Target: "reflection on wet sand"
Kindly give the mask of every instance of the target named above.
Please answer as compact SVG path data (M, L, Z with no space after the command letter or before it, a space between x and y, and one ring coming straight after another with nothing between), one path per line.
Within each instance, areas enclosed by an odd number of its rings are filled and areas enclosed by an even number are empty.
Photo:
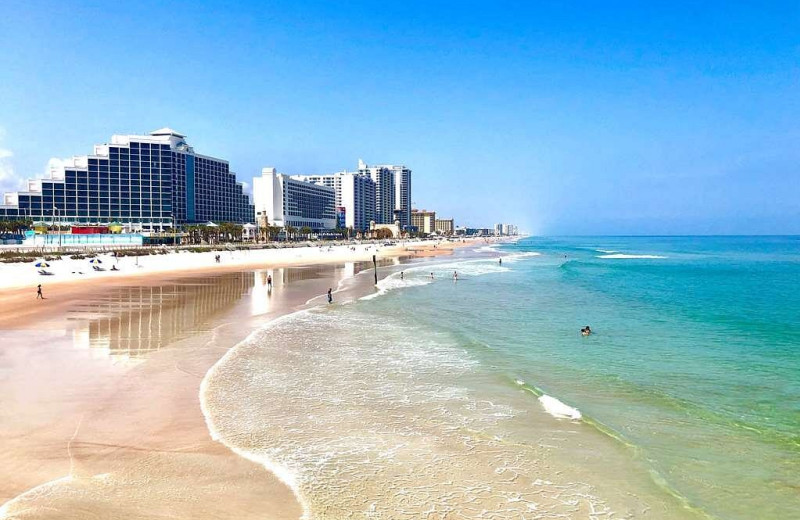
M162 349L193 334L207 330L216 317L229 310L246 295L250 294L250 307L246 312L250 315L265 314L284 302L272 299L282 289L289 285L330 277L334 280L348 279L365 270L373 269L371 262L349 262L342 265L329 265L268 269L251 272L232 272L213 276L178 279L165 284L149 286L125 286L113 288L94 298L82 301L69 310L68 319L74 324L72 330L74 347L89 349L96 354L118 360L140 359L145 354ZM392 259L378 261L379 268L395 265ZM272 292L268 288L267 278L272 277Z
M101 296L81 303L70 312L68 319L78 322L73 330L74 346L84 348L91 348L114 357L135 358L162 348L195 332L204 330L204 325L221 312L228 309L250 290L254 283L252 273L240 272L223 274L212 278L178 280L167 284L155 286L128 286L116 288Z
M0 366L0 394L8 398L2 401L0 440L4 452L0 466L0 517L75 520L89 518L178 518L297 519L301 513L290 489L260 465L239 456L212 440L197 402L200 382L211 366L230 348L267 320L305 306L305 302L363 268L353 265L220 273L210 276L190 275L136 285L104 287L80 293L80 299L61 298L60 313L47 316L49 324L59 326L67 336L32 335L25 329L10 333ZM273 290L267 295L266 277L273 276Z

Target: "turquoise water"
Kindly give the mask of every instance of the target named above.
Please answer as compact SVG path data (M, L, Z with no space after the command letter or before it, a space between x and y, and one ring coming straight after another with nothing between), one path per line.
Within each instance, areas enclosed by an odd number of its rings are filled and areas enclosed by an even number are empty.
M519 380L580 410L586 421L630 447L631 456L645 462L658 484L714 518L737 519L798 517L800 502L800 237L677 237L664 238L594 237L590 238L530 238L513 245L473 252L484 260L449 259L433 266L408 270L404 284L417 285L376 298L365 312L390 314L434 331L454 334L485 369L510 382ZM587 338L578 333L588 323L595 333ZM452 270L459 270L459 282L452 283ZM502 269L494 258L506 257ZM541 256L519 255L536 252Z
M319 305L274 321L231 350L205 376L200 400L212 435L239 454L268 467L293 488L309 518L516 518L776 519L797 518L800 507L800 315L800 239L795 237L533 238L511 245L460 248L453 256L380 267L378 290L371 288L371 271L356 274L336 292L334 305ZM588 323L595 333L583 338L578 331Z

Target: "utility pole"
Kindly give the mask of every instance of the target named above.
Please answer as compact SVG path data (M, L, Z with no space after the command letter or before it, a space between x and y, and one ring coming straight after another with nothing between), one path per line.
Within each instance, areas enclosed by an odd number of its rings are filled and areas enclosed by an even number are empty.
M376 255L373 255L374 276L374 280L376 286L378 284L377 265Z

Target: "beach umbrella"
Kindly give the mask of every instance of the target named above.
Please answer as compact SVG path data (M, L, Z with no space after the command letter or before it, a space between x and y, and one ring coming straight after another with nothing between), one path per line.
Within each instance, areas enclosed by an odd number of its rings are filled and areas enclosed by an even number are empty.
M103 261L97 258L94 258L90 260L91 265L92 264L99 264Z
M43 261L41 261L35 264L35 267L44 268L50 267L50 266L47 262Z

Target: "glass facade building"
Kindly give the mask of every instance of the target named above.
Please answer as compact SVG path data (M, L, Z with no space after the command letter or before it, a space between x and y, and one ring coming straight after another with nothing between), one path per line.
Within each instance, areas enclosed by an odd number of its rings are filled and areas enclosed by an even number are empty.
M411 225L411 169L403 165L393 165L389 164L369 166L360 159L357 168L360 174L371 178L376 185L375 220L377 224L389 224L399 221L401 230Z
M30 219L35 222L69 224L105 224L117 222L133 230L158 230L195 222L226 222L245 223L254 221L254 208L226 161L197 154L186 142L183 135L167 128L143 136L113 136L111 143L95 146L94 154L74 158L60 171L51 172L50 178L28 181L27 191L6 194L0 209L0 220Z

